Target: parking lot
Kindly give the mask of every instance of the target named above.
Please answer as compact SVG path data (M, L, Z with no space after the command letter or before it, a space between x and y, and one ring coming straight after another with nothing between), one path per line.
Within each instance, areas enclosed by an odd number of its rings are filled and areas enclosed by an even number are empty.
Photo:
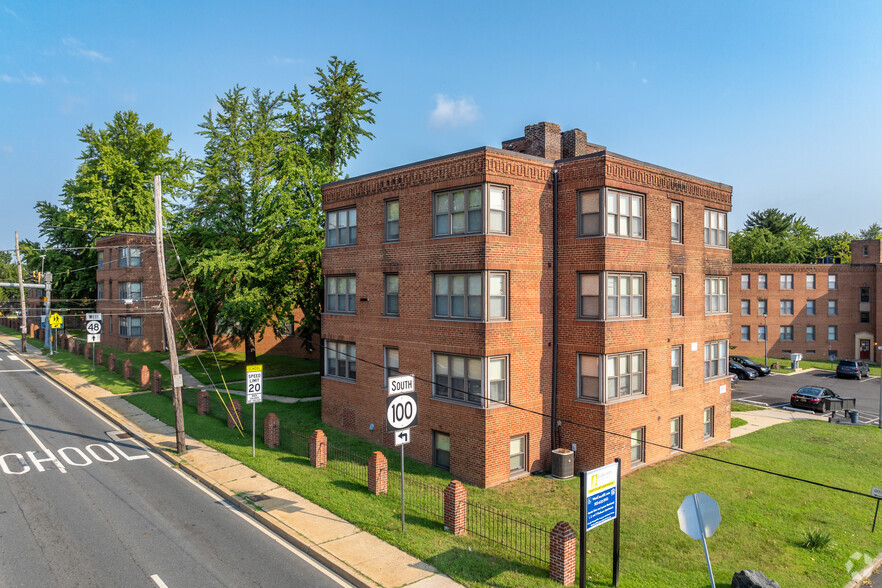
M802 386L810 385L829 388L841 396L855 398L860 422L865 423L879 423L880 382L878 377L865 378L860 380L840 379L835 377L835 373L823 370L809 370L797 374L787 375L774 373L752 381L739 380L732 390L732 400L792 410L789 406L790 395Z

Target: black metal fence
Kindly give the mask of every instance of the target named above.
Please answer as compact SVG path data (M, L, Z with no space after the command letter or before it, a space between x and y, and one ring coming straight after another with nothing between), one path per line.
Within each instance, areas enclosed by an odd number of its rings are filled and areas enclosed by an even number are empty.
M444 488L425 484L405 475L404 480L405 508L442 523L444 522ZM389 494L400 497L401 489L401 473L397 470L393 470L390 466L387 477Z
M548 565L550 558L550 532L527 521L509 516L495 509L479 505L466 500L467 516L466 527L468 532L472 534Z

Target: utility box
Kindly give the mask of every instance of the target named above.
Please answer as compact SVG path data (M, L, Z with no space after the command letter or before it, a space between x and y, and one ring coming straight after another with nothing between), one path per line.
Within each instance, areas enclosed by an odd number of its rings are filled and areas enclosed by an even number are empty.
M564 448L560 448L552 451L552 476L559 479L568 479L574 477L574 452Z
M792 369L799 369L799 363L803 358L802 354L798 353L792 353L791 352L790 357L792 364Z

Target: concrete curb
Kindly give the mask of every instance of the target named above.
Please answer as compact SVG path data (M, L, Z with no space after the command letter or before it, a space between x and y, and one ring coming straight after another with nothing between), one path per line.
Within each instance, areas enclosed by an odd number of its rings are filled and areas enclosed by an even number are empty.
M291 532L286 525L267 514L258 510L239 496L220 486L205 476L198 470L186 464L184 460L174 454L168 449L145 438L115 416L65 384L32 362L30 357L10 349L35 370L94 409L111 422L146 445L155 453L171 464L175 465L188 475L226 500L238 510L248 515L280 537L307 555L318 561L347 581L360 588L382 588L382 586L366 577L317 545ZM10 348L4 343L0 342L5 347Z
M862 584L882 563L882 553L880 553L873 561L859 572L856 573L853 578L844 588L859 588Z

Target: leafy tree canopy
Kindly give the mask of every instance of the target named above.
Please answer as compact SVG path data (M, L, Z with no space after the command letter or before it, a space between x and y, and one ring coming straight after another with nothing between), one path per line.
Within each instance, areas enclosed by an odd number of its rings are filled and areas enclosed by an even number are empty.
M192 310L184 325L190 340L214 339L214 325L221 331L245 342L247 362L255 359L255 344L268 327L281 336L294 321L298 307L305 315L297 330L307 346L318 328L321 309L321 255L324 219L321 208L320 185L338 179L346 163L358 154L361 140L374 138L365 127L375 121L370 105L379 102L379 93L368 90L355 63L331 58L326 69L316 68L318 83L309 87L310 100L296 88L281 94L236 86L218 99L218 108L205 116L198 133L206 139L204 158L198 164L198 181L190 203L180 209L176 224L188 279L176 293ZM203 316L196 314L196 304Z
M163 176L163 186L167 193L176 194L188 188L192 164L182 151L171 152L171 135L150 123L142 123L134 111L117 112L104 129L96 130L90 123L78 132L79 139L84 145L75 177L64 182L58 205L44 200L36 204L45 251L35 242L25 242L23 249L30 266L40 267L40 254L45 253L45 268L54 274L54 297L71 300L78 299L85 305L95 296L96 286L95 276L96 254L93 247L97 238L119 232L152 232L154 227L153 180L155 175Z
M873 222L868 228L863 230L859 232L858 238L863 240L870 239L882 239L882 226L875 222Z

